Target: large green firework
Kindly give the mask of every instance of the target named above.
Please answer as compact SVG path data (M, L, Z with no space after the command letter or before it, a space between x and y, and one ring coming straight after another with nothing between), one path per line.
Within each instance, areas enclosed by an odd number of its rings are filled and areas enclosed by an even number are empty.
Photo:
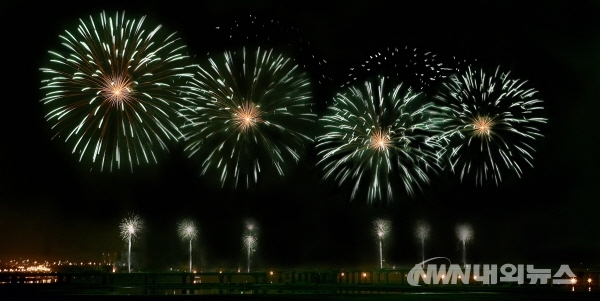
M527 87L527 81L511 78L509 72L504 73L498 68L493 73L487 73L481 69L473 69L469 67L466 71L451 77L436 94L435 98L439 103L439 115L442 120L442 138L446 151L446 157L453 172L460 175L461 181L467 176L473 176L478 185L482 185L485 180L493 179L498 185L507 169L520 176L523 172L523 165L533 166L533 156L534 148L531 143L538 137L542 136L539 126L548 120L540 116L543 110L542 101L536 96L537 90Z
M258 177L262 169L272 165L280 175L284 174L282 165L288 160L298 161L305 143L313 140L307 134L308 126L314 122L315 115L312 111L311 89L307 75L289 58L270 50L265 51L258 49L249 52L245 48L236 52L228 51L210 58L206 64L200 65L197 74L191 83L194 96L190 104L181 109L181 114L186 119L182 130L185 136L186 145L185 149L189 156L198 156L201 161L201 174L215 170L223 186L230 179L236 187L239 183L247 186L258 181Z
M188 63L187 50L175 33L165 34L160 25L155 27L146 26L144 17L138 20L126 18L124 13L117 13L113 19L103 12L97 18L81 19L75 31L66 30L60 37L63 47L60 51L49 51L52 58L47 66L40 69L43 73L42 88L46 93L41 101L48 111L46 118L52 125L55 136L72 144L72 152L77 154L80 160L90 159L102 169L106 166L120 168L122 161L128 161L133 172L133 165L142 162L157 162L154 149L158 146L166 150L166 140L177 140L181 135L173 121L176 114L176 105L181 99L180 94L183 90L184 78L193 76L187 71Z
M438 145L435 139L431 138L435 132L435 124L429 116L430 106L422 93L417 93L404 85L384 85L384 79L380 78L378 83L365 82L364 87L353 86L335 96L333 105L329 109L329 113L320 120L327 132L317 138L320 160L318 164L323 166L326 179L333 178L341 185L352 181L352 190L351 199L355 198L361 186L367 186L367 202L386 199L390 202L393 198L393 190L396 185L403 186L405 191L412 196L414 187L429 181L428 172L437 167L437 159Z

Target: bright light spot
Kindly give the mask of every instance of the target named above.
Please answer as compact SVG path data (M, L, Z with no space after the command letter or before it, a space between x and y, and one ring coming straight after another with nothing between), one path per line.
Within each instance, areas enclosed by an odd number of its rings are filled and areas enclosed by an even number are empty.
M382 129L378 129L372 134L371 138L370 147L376 150L382 151L386 150L391 144L390 138L388 133L383 131Z
M105 101L115 104L120 104L129 100L130 100L131 96L130 95L132 91L131 88L132 83L127 75L114 75L112 76L104 76L104 82L103 86L101 90L104 97Z
M258 109L255 105L251 103L246 101L240 106L233 110L234 114L233 121L238 125L238 129L243 132L247 131L247 130L255 127L257 123L261 121L260 116L262 115L262 111ZM253 229L249 226L249 230Z
M477 116L477 117L473 119L471 124L473 128L474 133L473 134L478 137L483 138L484 136L487 137L491 135L491 130L494 124L494 123L493 119L487 116Z

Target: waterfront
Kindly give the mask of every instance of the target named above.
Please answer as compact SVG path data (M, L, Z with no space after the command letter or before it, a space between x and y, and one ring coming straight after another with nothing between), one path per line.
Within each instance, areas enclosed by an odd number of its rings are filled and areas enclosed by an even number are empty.
M318 271L314 270L268 271L246 273L234 271L229 272L218 271L202 273L112 273L97 271L63 273L0 273L0 294L4 299L16 299L41 300L49 297L70 300L136 299L141 300L169 299L184 300L198 299L207 300L344 300L483 300L566 300L597 299L600 295L600 286L597 282L599 273L585 275L589 281L575 282L571 285L555 285L499 283L494 285L484 285L480 282L472 280L466 284L427 284L413 287L402 280L408 273L408 269L398 270L347 271L331 270Z

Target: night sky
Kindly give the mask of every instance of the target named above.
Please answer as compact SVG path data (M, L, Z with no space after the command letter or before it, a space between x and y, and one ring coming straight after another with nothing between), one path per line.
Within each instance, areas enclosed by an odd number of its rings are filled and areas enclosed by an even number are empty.
M444 256L456 263L461 260L460 244L454 233L455 224L466 221L474 227L474 239L466 245L469 262L492 264L516 263L600 267L599 147L596 121L599 112L600 68L600 4L595 1L479 1L417 2L404 7L391 1L198 1L193 6L179 1L97 1L92 3L53 1L41 5L28 1L18 4L0 3L1 40L0 57L2 104L0 118L0 260L27 258L34 260L100 260L104 251L121 256L127 247L119 236L119 223L130 211L140 214L146 226L135 246L136 260L144 270L186 266L186 244L177 237L176 224L185 218L193 218L201 228L194 258L203 269L245 267L246 261L241 239L244 219L253 217L260 226L259 246L254 258L257 268L378 266L378 250L371 223L382 216L392 221L392 231L383 251L388 265L411 265L420 261L420 245L413 235L416 222L422 218L431 224L431 235L425 246L425 257ZM501 66L539 90L548 123L542 127L543 137L535 142L534 168L526 167L521 179L511 173L497 187L493 182L478 188L470 179L462 182L447 171L434 176L414 197L398 192L392 202L369 204L361 198L349 202L348 191L322 179L324 173L317 167L314 146L309 146L299 163L286 166L286 177L265 173L254 188L221 189L213 178L201 177L198 162L185 157L182 146L173 142L168 152L159 152L159 164L141 166L132 173L126 168L112 173L93 170L78 161L63 140L53 140L49 122L45 122L39 69L49 63L48 50L62 50L58 37L66 29L75 29L79 20L104 11L110 15L123 10L131 17L148 16L147 22L162 24L167 31L177 31L196 61L206 60L207 53L263 43L292 55L305 67L313 83L313 100L321 114L348 78L349 71L388 47L415 48L449 58L476 60L476 66ZM251 14L259 25L279 20L279 26L247 25ZM234 20L244 25L229 39ZM259 35L244 42L243 36Z

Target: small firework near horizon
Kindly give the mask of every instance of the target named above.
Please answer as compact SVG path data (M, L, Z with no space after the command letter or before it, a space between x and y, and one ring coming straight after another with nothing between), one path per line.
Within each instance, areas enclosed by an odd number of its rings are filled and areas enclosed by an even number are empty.
M543 136L539 127L548 120L541 117L543 109L542 102L537 96L538 91L527 86L527 81L512 78L509 72L501 72L499 67L492 73L487 73L483 70L470 67L463 72L450 78L434 96L439 103L437 111L442 131L441 140L446 149L446 155L451 171L460 176L461 181L468 176L473 176L477 185L481 185L490 178L498 186L507 170L514 172L517 176L521 176L525 165L533 166L533 154L535 150L532 142L537 138Z
M125 218L123 219L120 225L120 235L123 240L133 240L137 237L138 231L143 228L143 223L140 217L136 214L130 214Z
M377 238L379 246L380 264L380 268L383 268L383 242L388 236L391 230L391 221L386 219L378 218L373 223L373 232L374 234Z
M138 233L143 227L143 222L140 217L136 214L130 213L127 217L123 219L120 225L120 230L121 238L128 243L128 272L131 272L131 254L132 244L136 237L137 238Z
M185 220L178 224L178 232L180 237L185 240L192 240L196 238L197 237L197 233L198 231L194 222L194 221L186 219L187 220Z
M471 225L466 223L462 223L464 224L458 224L455 229L455 232L458 238L462 243L463 251L463 263L466 267L466 243L473 239L474 235Z
M192 241L197 237L197 233L198 231L195 224L192 220L187 219L178 224L178 230L180 237L184 240L189 240L189 271L191 274L192 270Z
M376 201L393 201L393 182L402 183L406 192L412 196L415 188L429 181L428 173L437 169L438 140L429 138L436 134L436 125L429 116L430 104L423 95L402 84L396 85L384 85L384 78L380 78L376 83L365 82L364 87L353 86L336 95L327 115L323 117L320 121L326 133L316 138L319 160L317 164L322 166L325 172L324 179L332 178L341 186L347 182L353 182L350 200L356 198L361 186L367 186L366 200L370 203Z
M178 126L174 124L177 104L180 100L185 78L194 75L186 71L189 66L186 47L175 33L165 33L161 25L150 27L144 17L137 19L126 18L124 13L116 13L114 17L102 12L99 16L80 19L79 26L74 30L67 30L59 36L63 47L60 51L49 51L51 58L50 63L41 69L43 76L41 89L46 93L41 100L47 112L45 118L51 123L54 136L72 145L72 152L79 157L79 161L90 160L102 170L106 167L111 171L120 168L122 163L127 163L133 173L133 166L143 163L157 163L156 148L167 149L167 140L177 141L181 136Z
M415 228L415 236L421 241L422 253L422 262L425 262L425 257L424 252L425 254L425 249L424 244L425 246L425 242L429 237L430 229L430 225L426 222L423 220L419 220L416 227Z
M377 237L378 241L381 240L385 240L389 234L391 230L391 221L390 221L386 219L378 218L373 223L373 234Z
M251 264L251 255L256 251L258 244L258 227L256 221L253 219L245 219L245 228L242 239L243 243L243 248L247 250L247 271L250 272Z
M430 228L429 224L426 222L422 220L421 220L417 222L417 226L415 228L415 237L422 241L423 241L429 238Z
M244 48L236 52L227 51L209 59L207 63L198 67L197 75L190 83L193 97L187 105L181 108L180 112L185 121L182 131L185 136L185 152L191 157L198 156L201 161L201 174L214 171L222 186L229 181L233 181L235 188L240 184L249 187L258 182L259 174L266 168L273 167L279 175L284 176L284 165L289 161L298 162L304 150L304 145L313 141L306 131L314 124L316 116L312 111L312 97L310 83L306 74L297 66L293 60L271 50L248 50Z
M469 241L474 238L472 237L474 236L473 231L471 225L467 224L461 224L457 225L455 230L456 234L460 241L464 243Z

